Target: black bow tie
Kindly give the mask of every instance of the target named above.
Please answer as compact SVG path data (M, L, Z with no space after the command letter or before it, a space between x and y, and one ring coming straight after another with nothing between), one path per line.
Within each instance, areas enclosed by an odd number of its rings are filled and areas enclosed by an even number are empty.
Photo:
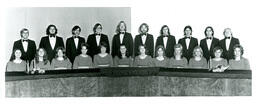
M55 37L55 35L50 35L50 37Z
M73 38L78 38L78 36L73 36Z
M225 39L230 39L232 37L225 37Z
M125 32L120 32L120 34L125 34Z
M168 35L163 35L163 37L168 37Z
M207 37L205 38L211 40L213 38L211 37Z
M27 38L26 40L21 40L24 42L28 42Z
M190 39L192 37L185 37L185 39Z
M100 36L100 34L96 34L96 36Z

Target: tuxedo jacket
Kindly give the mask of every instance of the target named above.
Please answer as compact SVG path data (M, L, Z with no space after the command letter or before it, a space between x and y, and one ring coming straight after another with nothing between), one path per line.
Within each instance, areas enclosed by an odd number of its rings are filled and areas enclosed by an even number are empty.
M54 57L55 57L56 53L56 49L59 47L64 47L64 45L63 38L58 36L56 36L56 43L54 48L51 47L50 41L48 36L43 36L45 37L42 37L40 41L39 48L44 48L46 51L48 56L48 60L51 62Z
M94 55L95 55L99 53L100 53L100 48L97 44L96 39L96 34L93 34L89 35L87 39L87 43L89 46L88 51L88 53L93 59ZM110 48L109 43L108 36L104 34L101 34L100 38L100 42L99 45L101 42L105 42L107 45L106 52L109 53L110 53Z
M25 60L26 62L28 60L30 64L31 60L35 59L34 58L36 53L36 46L35 41L31 40L28 39L27 53L26 51L25 53L25 51L22 44L22 40L18 40L14 42L13 49L13 50L18 49L20 49L22 53L21 59Z
M131 34L127 32L126 31L123 38L123 42L122 42L125 46L128 52L128 56L132 56L133 54L133 39ZM120 33L115 35L114 36L112 42L112 51L111 53L114 59L115 55L116 56L120 55L120 44L121 46L120 39Z
M214 37L213 37L210 48L210 51L208 48L207 42L207 38L202 39L200 42L200 47L201 47L203 51L203 55L208 61L211 56L211 58L215 58L214 57L213 49L217 46L219 45L219 39L218 39Z
M85 39L82 37L78 36L78 44L77 49L75 43L75 42L73 37L69 37L66 41L66 55L69 59L72 64L73 64L75 57L81 54L81 44L84 43L85 43Z
M180 39L179 39L178 43L182 45L183 47L183 56L187 58L188 60L193 57L193 49L198 45L198 41L197 38L191 37L190 42L188 49L187 50L186 40L185 42L185 37Z
M170 35L168 35L167 43L166 44L165 53L166 57L170 58L173 57L174 51L174 45L176 44L176 40L174 36ZM157 50L156 50L159 45L161 45L165 47L163 39L164 36L159 36L157 39L155 49L155 55L157 52Z
M152 58L154 54L154 42L153 35L149 34L147 34L146 41L145 42L146 48L148 52L147 53L148 56L149 54ZM142 34L138 34L140 35L136 35L134 42L134 52L135 56L138 56L139 54L139 46L142 45L142 38L141 40Z
M232 37L231 38L230 45L229 46L229 50L227 50L226 46L226 42L225 38L221 40L220 40L219 44L220 46L223 50L223 55L222 53L223 58L227 59L228 60L235 58L234 57L234 50L233 49L234 45L239 44L240 44L239 39Z

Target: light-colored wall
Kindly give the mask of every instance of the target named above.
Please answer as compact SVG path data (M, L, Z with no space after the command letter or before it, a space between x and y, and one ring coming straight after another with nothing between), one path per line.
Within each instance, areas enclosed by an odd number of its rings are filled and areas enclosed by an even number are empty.
M63 37L65 43L67 38L71 36L71 30L74 25L79 25L82 29L80 37L81 36L87 39L88 35L93 33L93 26L98 22L102 24L103 28L103 33L109 35L109 40L111 45L113 35L115 34L115 30L118 23L122 20L126 22L128 29L127 29L129 33L131 29L131 9L128 7L64 7L54 7L26 8L8 8L5 17L6 21L5 22L5 33L6 31L5 38L5 50L6 56L5 58L6 64L9 59L11 54L14 41L20 39L20 30L23 28L28 28L30 33L29 39L35 40L37 48L39 44L41 37L46 35L46 29L49 24L53 24L57 26L59 36Z

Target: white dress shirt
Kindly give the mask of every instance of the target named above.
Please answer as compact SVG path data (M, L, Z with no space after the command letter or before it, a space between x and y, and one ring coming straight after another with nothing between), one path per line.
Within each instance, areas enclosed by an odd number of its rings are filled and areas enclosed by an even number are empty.
M28 45L28 41L23 41L22 39L22 45L24 49L25 52L27 52Z
M101 36L100 35L96 35L96 42L98 47L100 44L100 40Z
M189 48L190 40L191 39L187 38L185 39L186 45L187 50Z
M163 41L165 49L167 47L167 43L168 37L163 37Z
M225 39L226 41L225 40L226 44L226 49L229 50L229 46L231 41L231 36L230 39Z
M142 37L142 44L145 45L147 35L146 37L146 35L142 35L141 39Z
M123 42L124 34L120 34L120 44L124 43Z
M54 49L56 42L56 36L54 37L50 37L49 35L50 44L52 48L53 49Z
M206 39L206 43L207 43L208 50L210 50L211 45L212 41L212 39Z
M79 39L77 38L73 38L74 40L74 42L77 50L78 47L78 43Z

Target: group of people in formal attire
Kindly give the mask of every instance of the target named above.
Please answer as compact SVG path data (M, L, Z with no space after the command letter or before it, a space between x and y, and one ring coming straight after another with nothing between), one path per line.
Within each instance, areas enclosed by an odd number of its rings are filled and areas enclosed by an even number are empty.
M102 33L102 26L100 23L96 23L93 28L94 33L88 36L87 41L82 37L80 36L81 28L80 26L74 26L72 29L72 36L67 39L65 45L62 37L58 35L58 31L56 25L49 25L46 30L46 36L42 37L37 50L35 41L28 39L29 35L29 30L24 28L20 32L21 39L14 42L13 48L13 52L6 68L7 72L17 71L36 70L43 72L46 70L71 69L97 68L100 67L156 67L179 68L200 68L207 69L217 67L221 65L226 66L230 69L235 69L250 70L249 62L243 55L244 50L237 38L233 37L231 29L229 28L224 29L223 34L225 38L220 40L214 36L214 29L210 26L206 27L204 32L205 38L201 40L199 45L198 43L198 39L192 36L192 26L185 26L184 31L184 37L180 39L176 42L175 36L171 35L168 25L163 25L160 31L160 36L157 37L155 46L154 43L154 36L148 32L150 27L146 23L142 23L139 28L139 34L135 36L134 41L131 33L127 32L127 27L125 21L120 21L116 28L116 33L113 37L111 50L109 45L108 35Z

